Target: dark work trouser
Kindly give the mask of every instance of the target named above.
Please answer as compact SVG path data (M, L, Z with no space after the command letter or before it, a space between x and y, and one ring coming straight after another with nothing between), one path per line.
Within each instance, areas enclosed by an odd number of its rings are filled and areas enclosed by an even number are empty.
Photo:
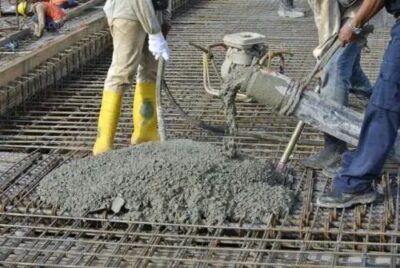
M64 9L73 8L77 6L78 6L78 2L74 0L69 0L69 1L64 3L60 5L59 6L59 7Z
M45 18L45 29L49 31L56 31L60 29L63 25L65 23L61 22L54 22L54 21L51 17L47 16ZM36 23L39 21L37 15L35 15L32 17L32 21Z
M399 21L393 26L391 34L392 38L386 51L378 79L374 87L370 102L366 110L364 119L357 148L354 152L347 152L344 157L341 170L335 179L335 191L339 193L343 192L350 193L363 192L371 189L372 181L378 177L382 171L385 162L395 142L400 124L400 23Z

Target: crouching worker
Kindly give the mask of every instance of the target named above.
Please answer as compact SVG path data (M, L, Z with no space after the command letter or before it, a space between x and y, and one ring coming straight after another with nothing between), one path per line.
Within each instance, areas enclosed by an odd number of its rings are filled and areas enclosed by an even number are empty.
M32 19L35 25L34 32L35 37L41 37L43 34L45 29L48 31L56 31L62 27L66 18L66 14L63 9L62 9L50 2L46 2L28 3L26 0L18 4L18 13L24 16L32 16Z
M169 29L170 17L168 0L107 0L104 8L108 21L113 41L114 48L112 62L105 82L98 124L97 138L92 153L96 155L112 150L117 125L119 119L123 93L133 84L135 75L137 71L136 85L133 102L133 121L134 129L131 139L131 144L138 144L150 141L159 140L157 125L156 102L156 89L157 59L162 58L168 62L169 56L168 44L165 37Z

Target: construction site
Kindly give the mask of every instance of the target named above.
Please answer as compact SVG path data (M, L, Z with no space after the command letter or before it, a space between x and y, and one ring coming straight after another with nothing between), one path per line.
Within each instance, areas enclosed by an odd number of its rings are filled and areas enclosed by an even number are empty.
M338 107L320 99L316 93L317 83L310 77L317 64L312 50L318 45L318 35L313 15L306 0L297 1L296 5L306 10L306 17L294 19L278 17L279 0L170 0L172 27L167 37L171 59L166 63L160 60L157 82L157 111L161 141L131 146L133 89L124 92L121 113L116 133L113 151L97 156L92 156L104 85L113 56L113 41L103 8L106 0L82 0L77 7L67 10L68 19L58 32L47 32L40 38L34 37L31 19L15 14L19 0L0 0L0 267L391 267L400 267L400 169L395 157L400 155L400 142L396 143L391 159L386 162L382 176L374 183L379 196L374 202L341 209L319 207L316 199L333 188L333 179L316 170L304 167L301 163L324 146L323 131L356 147L362 121L362 113L369 100L351 94L349 107ZM394 20L387 14L375 21L375 29L368 39L368 47L361 58L362 66L371 82L376 80ZM237 58L249 60L245 68L236 62ZM254 66L255 58L261 66Z

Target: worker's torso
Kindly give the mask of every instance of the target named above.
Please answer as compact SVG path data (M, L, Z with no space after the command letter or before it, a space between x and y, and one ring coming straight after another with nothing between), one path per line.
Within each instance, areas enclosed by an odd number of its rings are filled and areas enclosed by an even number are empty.
M40 3L44 6L46 10L46 16L50 17L51 18L56 22L58 22L62 20L65 16L66 14L63 9L60 8L51 3L43 2L44 3Z
M138 15L135 11L134 6L135 5L134 0L107 0L104 9L108 19L117 19L115 18L122 19L136 20L138 19ZM156 5L160 4L163 7L165 2L168 7L168 0L164 0L152 1L150 0L150 2L152 2ZM161 10L154 10L156 11L156 15L160 18ZM140 1L149 1L149 0L139 0L137 4L137 5L141 6Z

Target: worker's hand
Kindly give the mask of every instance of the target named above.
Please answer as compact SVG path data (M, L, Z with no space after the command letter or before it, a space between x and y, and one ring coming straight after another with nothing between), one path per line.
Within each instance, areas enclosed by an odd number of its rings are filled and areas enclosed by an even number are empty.
M355 39L356 35L353 32L353 31L352 27L350 23L345 23L340 30L339 35L339 40L343 43L341 44L345 45L351 42Z
M170 60L169 59L169 51L168 44L163 35L160 31L159 33L155 34L150 34L149 37L149 51L152 53L156 60L162 58L166 61Z
M169 23L163 23L161 27L162 31L162 33L165 39L167 38L167 36L171 29L171 24Z

